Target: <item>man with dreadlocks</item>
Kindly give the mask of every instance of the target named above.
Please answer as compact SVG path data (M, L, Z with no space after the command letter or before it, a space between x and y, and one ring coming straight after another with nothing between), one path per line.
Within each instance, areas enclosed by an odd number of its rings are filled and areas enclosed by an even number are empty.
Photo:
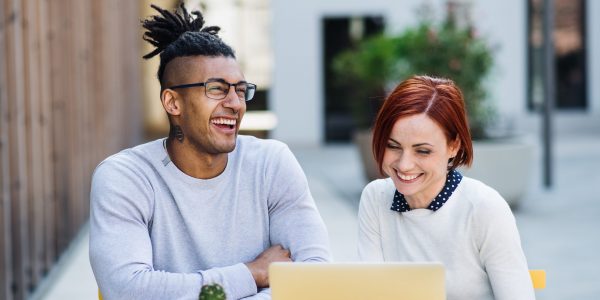
M245 80L232 49L218 37L219 27L203 27L204 21L200 12L188 13L183 5L174 13L152 6L159 14L143 21L144 39L157 48L143 58L161 55L158 76L161 86L161 101L170 121L169 137L124 150L104 160L95 170L91 186L90 260L98 285L105 299L197 299L202 285L217 283L223 287L229 299L270 299L267 267L273 261L329 261L327 232L310 193L305 176L291 151L281 142L238 135L239 125L246 109L246 102L253 98L256 86Z

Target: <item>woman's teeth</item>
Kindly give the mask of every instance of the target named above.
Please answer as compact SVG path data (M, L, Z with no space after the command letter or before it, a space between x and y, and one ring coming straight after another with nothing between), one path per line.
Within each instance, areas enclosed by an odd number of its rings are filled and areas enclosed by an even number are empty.
M418 177L420 175L406 175L398 174L398 175L402 180L409 181L414 179Z

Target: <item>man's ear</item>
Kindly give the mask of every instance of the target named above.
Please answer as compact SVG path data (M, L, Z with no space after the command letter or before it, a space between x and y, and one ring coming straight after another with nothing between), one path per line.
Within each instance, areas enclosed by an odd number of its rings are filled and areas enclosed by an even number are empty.
M161 101L164 109L169 115L178 116L181 114L181 100L178 94L173 90L169 89L166 89L161 92Z

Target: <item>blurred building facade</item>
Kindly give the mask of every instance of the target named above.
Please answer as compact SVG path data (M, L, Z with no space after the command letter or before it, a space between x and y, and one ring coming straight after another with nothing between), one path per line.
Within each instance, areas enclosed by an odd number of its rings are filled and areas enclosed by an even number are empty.
M216 24L222 28L220 34L227 43L233 46L246 77L260 86L258 96L247 106L250 113L246 121L253 119L252 111L271 111L266 116L275 116L277 124L268 136L295 144L317 145L338 140L336 130L346 131L341 136L348 136L353 127L347 112L335 110L343 100L333 98L326 69L334 52L343 48L338 39L331 39L329 35L343 34L352 35L354 20L361 20L366 34L383 31L393 33L417 23L417 12L424 3L432 8L435 16L442 19L448 0L375 0L369 1L347 0L308 1L260 0L229 1L213 0L186 0L187 8L203 10L208 25ZM500 134L514 134L538 132L541 124L539 111L543 100L542 87L542 0L475 1L471 0L454 0L469 11L466 15L477 29L477 34L486 38L494 50L495 67L488 79L490 99L499 113L495 130ZM600 80L600 51L600 4L589 0L556 0L555 5L556 19L554 33L556 53L557 89L555 131L570 132L600 130L600 86L592 84ZM160 134L164 135L167 127L164 112L158 103L158 87L151 62L144 73L150 84L146 84L146 111L154 112L147 116L147 128L159 129ZM346 33L338 26L345 23L349 24ZM161 0L174 6L178 1Z
M448 1L442 0L429 1L411 0L400 1L386 0L331 0L327 1L311 0L290 2L281 0L272 2L272 23L274 66L272 85L269 100L270 109L277 115L279 122L273 133L273 137L294 144L318 145L327 142L327 131L333 121L343 124L345 120L325 109L328 103L324 72L328 57L328 47L335 47L325 38L328 20L361 18L372 23L382 23L381 27L387 32L396 32L416 23L417 9L424 3L431 6L440 18ZM541 55L541 1L534 0L526 1L515 0L499 1L463 1L457 3L469 7L469 15L479 35L484 36L495 50L495 66L488 83L491 98L499 115L497 129L518 134L536 132L540 126L538 107L542 99L540 59ZM573 132L584 130L600 130L600 72L600 3L594 0L563 1L555 1L556 23L554 34L557 59L557 105L554 128L558 131Z

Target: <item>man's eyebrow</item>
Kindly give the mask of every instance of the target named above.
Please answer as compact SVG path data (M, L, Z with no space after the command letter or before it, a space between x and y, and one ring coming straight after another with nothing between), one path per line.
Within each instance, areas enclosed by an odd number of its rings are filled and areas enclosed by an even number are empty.
M224 83L229 83L229 82L222 78L217 78L211 77L206 80L207 82L210 81L214 81L212 82L216 81ZM241 80L235 83L233 84L245 83L249 83L245 80Z

